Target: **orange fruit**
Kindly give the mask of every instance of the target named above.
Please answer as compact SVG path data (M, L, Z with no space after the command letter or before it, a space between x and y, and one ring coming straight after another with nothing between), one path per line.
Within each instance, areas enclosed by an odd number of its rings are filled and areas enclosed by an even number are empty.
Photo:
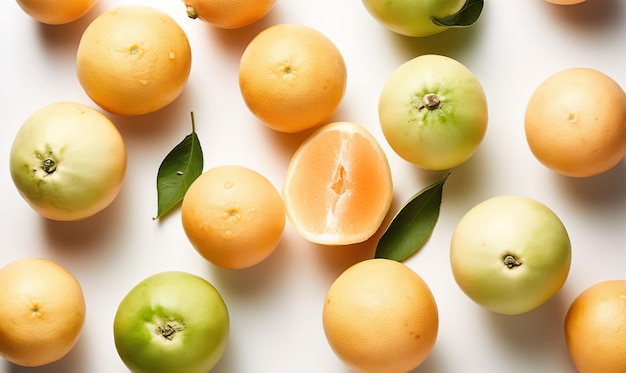
M222 268L233 269L247 268L260 263L272 253L280 241L286 221L284 204L279 192L267 178L252 169L236 165L222 165L206 171L191 184L184 197L181 209L182 222L185 233L194 247L205 259Z
M269 127L281 132L296 133L315 127L327 120L338 110L345 92L347 79L347 71L343 56L330 39L320 32L310 27L294 24L279 24L270 27L258 34L248 45L241 56L239 70L239 85L245 103L251 112Z
M93 8L98 0L48 0L44 1L38 0L17 0L17 3L23 11L37 21L46 24L54 25L67 24L80 18Z
M116 7L103 13L93 20L85 30L80 40L76 56L76 68L78 80L86 93L94 102L104 109L114 114L125 115L141 115L156 111L172 103L182 92L187 83L191 67L191 51L188 39L185 33L175 20L163 11L143 5L129 5Z
M0 356L15 364L29 367L40 366L59 360L71 350L80 337L86 316L86 306L81 286L75 277L67 270L52 260L38 258L17 259L0 269L0 329Z
M626 152L626 95L618 83L600 71L589 68L570 68L558 72L549 77L536 88L527 105L524 124L527 141L531 151L540 162L557 173L572 177L587 177L597 175L610 169L620 162Z
M377 141L365 127L349 122L332 122L321 127L307 138L294 153L289 163L283 187L283 194L288 218L295 228L303 237L311 242L328 245L345 245L363 242L372 236L379 228L390 207L393 197L393 186L390 168L387 157Z
M182 0L187 7L187 13L190 18L194 19L198 18L212 25L220 28L229 29L239 28L250 25L264 17L272 8L277 0Z
M593 285L578 295L571 304L566 315L564 324L565 338L569 354L578 371L582 373L589 372L626 372L626 280L607 280Z
M404 264L393 260L378 258L365 260L348 268L331 285L326 295L322 316L323 327L328 343L339 359L356 372L379 373L404 373L412 370L421 364L429 355L433 349L437 338L439 321L438 310L435 300L426 282L416 273Z

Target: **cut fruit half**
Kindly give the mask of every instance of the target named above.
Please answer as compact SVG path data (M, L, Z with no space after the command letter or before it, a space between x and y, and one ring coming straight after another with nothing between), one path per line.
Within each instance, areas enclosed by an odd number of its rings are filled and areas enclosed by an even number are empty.
M288 167L283 187L283 194L288 219L297 231L310 242L327 245L348 245L366 241L377 231L389 210L393 197L393 186L390 167L386 155L376 139L365 127L351 122L334 122L321 127L302 143L293 155Z

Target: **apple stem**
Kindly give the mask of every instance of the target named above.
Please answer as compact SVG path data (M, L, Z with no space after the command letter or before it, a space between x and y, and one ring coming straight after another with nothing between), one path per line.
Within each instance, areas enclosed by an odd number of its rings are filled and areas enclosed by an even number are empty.
M428 93L423 97L423 101L424 105L422 108L426 108L429 110L433 110L437 109L440 105L441 103L437 95L433 93Z
M42 164L42 168L45 172L49 174L54 172L55 171L57 166L55 161L54 160L50 158L47 158L43 160Z
M514 267L520 266L522 264L518 259L518 258L512 255L506 255L504 258L504 264L510 269Z

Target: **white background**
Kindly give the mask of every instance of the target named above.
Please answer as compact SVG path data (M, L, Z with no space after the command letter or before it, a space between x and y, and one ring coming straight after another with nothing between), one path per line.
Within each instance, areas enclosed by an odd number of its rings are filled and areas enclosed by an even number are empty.
M28 370L0 360L1 372L126 372L116 352L112 332L113 317L120 300L139 280L163 270L183 270L205 277L220 290L231 312L231 333L227 351L213 371L218 373L283 372L347 372L328 346L321 325L321 309L327 288L346 267L372 255L378 235L366 243L348 247L322 247L305 242L288 223L281 243L272 256L253 268L235 271L220 269L203 260L192 248L182 230L179 210L159 222L151 220L156 213L156 173L163 156L190 131L190 111L195 111L196 127L205 153L205 169L222 164L241 164L261 172L280 189L289 157L307 134L288 135L271 131L252 116L241 99L237 79L238 60L247 43L261 30L276 23L293 22L311 26L325 33L343 53L348 69L348 87L340 109L332 120L354 121L369 128L387 152L395 184L395 200L385 225L406 199L445 173L418 170L395 155L384 140L377 119L377 97L386 78L400 64L425 52L452 56L472 70L484 86L489 104L489 129L482 145L471 160L453 170L445 186L440 219L426 247L405 262L428 282L439 306L441 324L434 353L414 372L573 372L563 339L562 324L568 305L579 292L598 281L626 277L626 164L624 160L608 173L583 180L558 176L539 164L528 150L523 131L523 115L528 98L539 83L561 69L578 66L597 68L626 86L626 3L622 0L593 0L571 7L552 5L542 0L487 0L482 16L472 28L452 30L427 38L410 38L393 34L372 19L359 0L279 0L269 15L260 22L241 30L221 30L187 18L181 0L102 0L86 17L65 26L40 25L22 12L13 0L0 1L2 120L0 126L0 264L32 255L54 259L74 273L84 288L88 311L82 336L71 353L56 363ZM187 33L194 53L190 81L180 98L160 112L138 117L110 116L125 137L129 155L128 173L120 195L109 208L87 220L70 223L47 221L32 211L15 190L8 171L8 153L17 128L34 111L54 101L71 100L94 106L76 80L74 56L82 31L94 17L115 5L149 3L171 14ZM484 199L501 194L523 194L545 203L559 215L571 235L573 258L570 275L561 292L540 308L520 316L503 316L486 311L470 301L454 283L448 261L449 239L456 223L467 210Z

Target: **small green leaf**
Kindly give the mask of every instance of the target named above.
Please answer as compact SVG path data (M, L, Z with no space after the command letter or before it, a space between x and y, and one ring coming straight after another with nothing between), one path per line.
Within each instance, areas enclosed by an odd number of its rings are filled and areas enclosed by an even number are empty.
M482 11L484 2L483 0L466 0L466 2L462 8L456 13L447 17L441 18L431 18L436 25L447 27L468 27L475 23L478 19Z
M188 135L168 153L160 165L157 176L158 210L157 215L154 220L158 219L168 212L181 201L192 182L202 173L203 167L203 155L201 146L197 135L195 131L195 122L193 112L191 114L192 128L192 132Z
M427 241L430 237L433 231L439 216L443 186L449 174L448 173L445 177L412 196L396 215L381 237L376 248L375 257L402 261L418 251Z

